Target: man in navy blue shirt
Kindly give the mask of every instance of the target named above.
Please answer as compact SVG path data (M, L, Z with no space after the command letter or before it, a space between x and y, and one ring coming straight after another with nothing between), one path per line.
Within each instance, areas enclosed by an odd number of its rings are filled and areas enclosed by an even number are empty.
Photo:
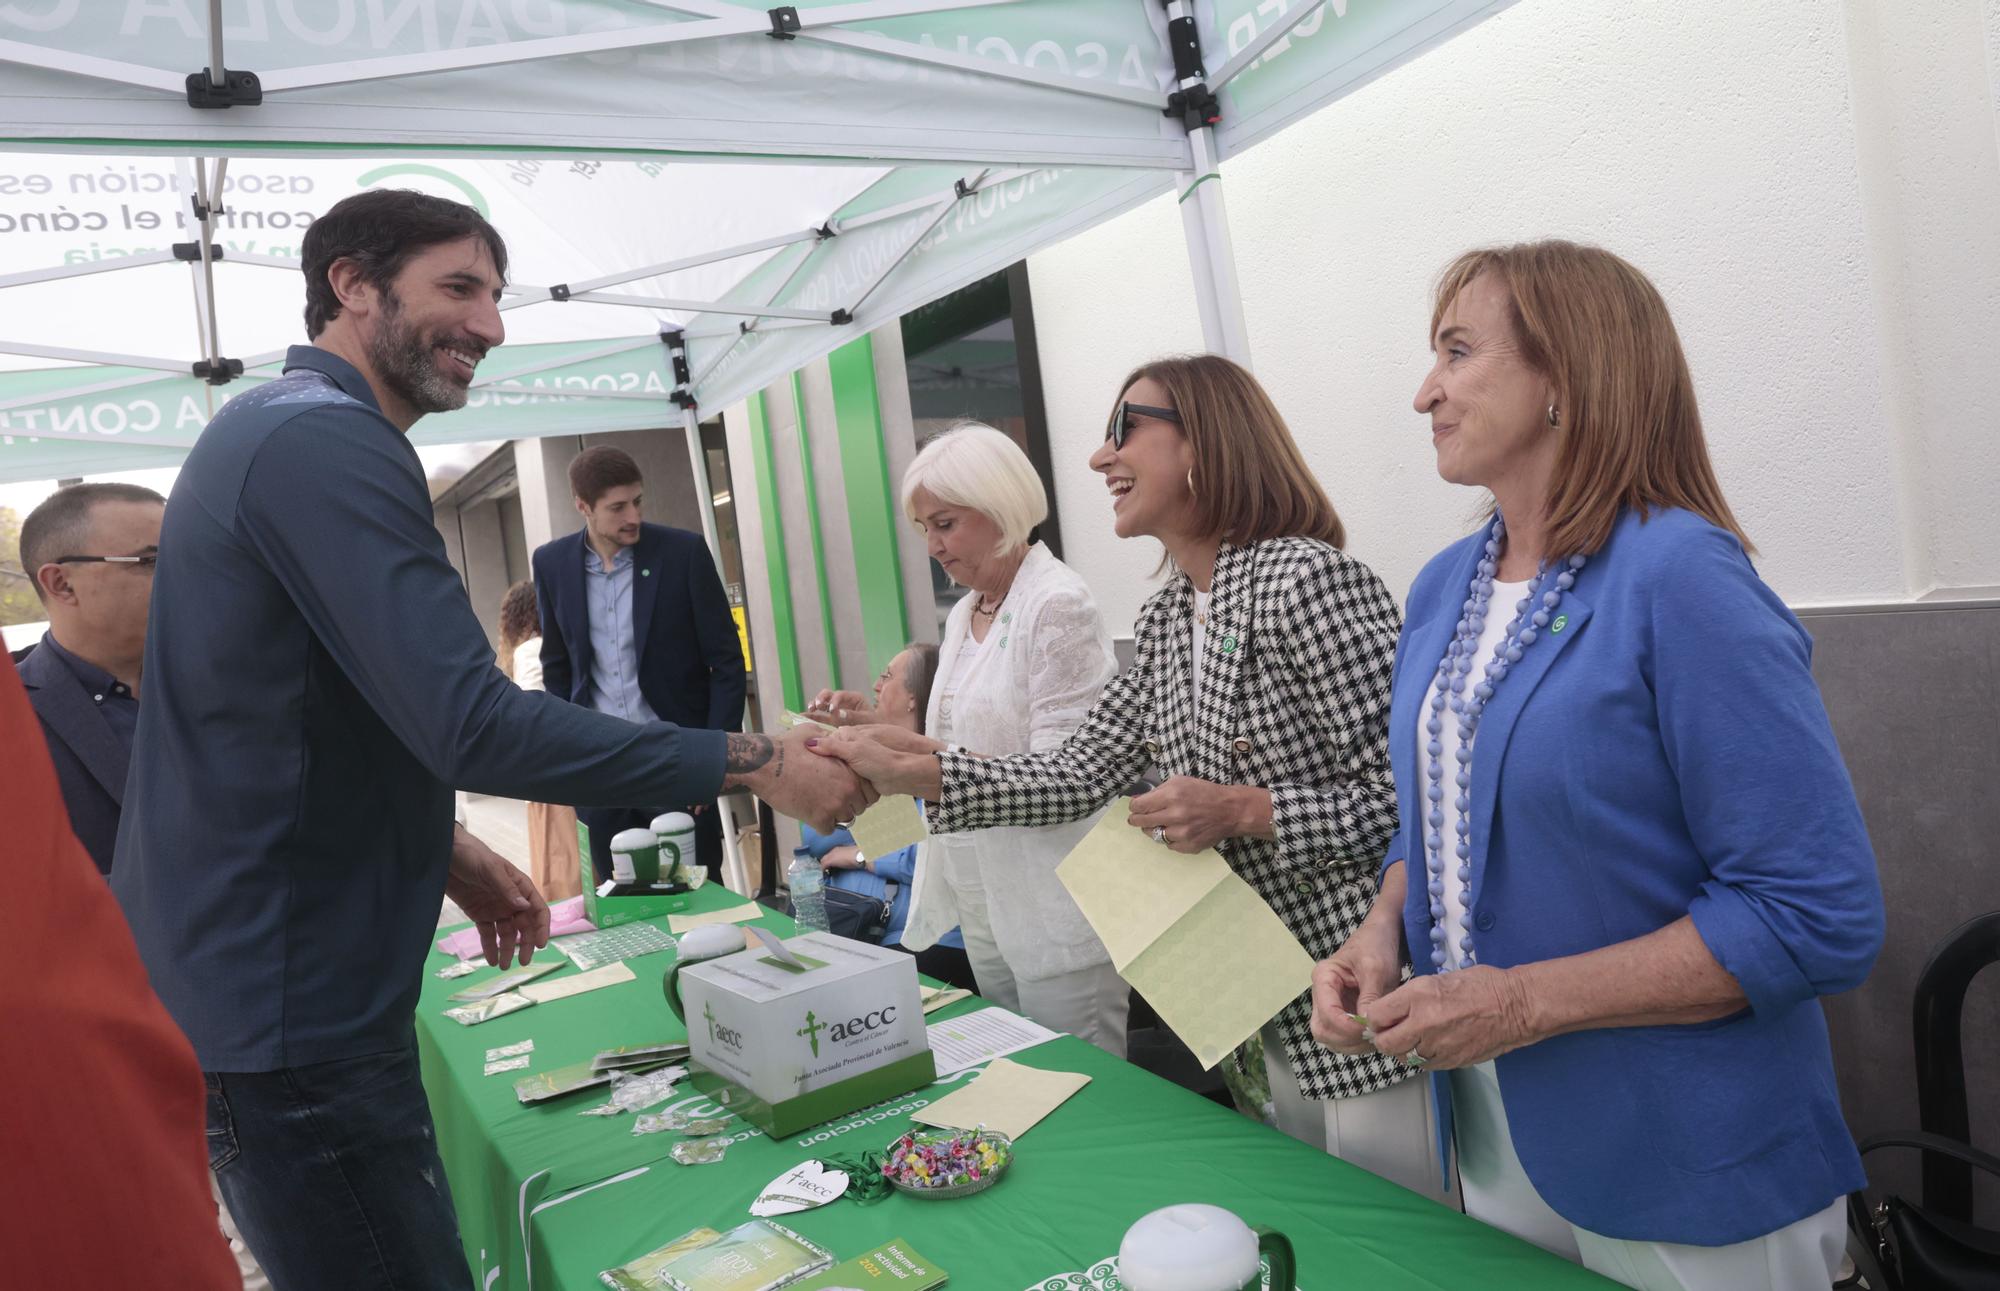
M192 1042L208 1079L211 1164L248 1244L284 1291L471 1287L419 1073L411 1018L441 896L450 895L480 928L490 963L546 944L548 911L529 879L452 824L452 788L591 807L704 800L742 784L784 812L827 826L865 806L872 793L801 742L624 721L515 687L503 676L435 529L423 470L404 433L425 413L463 407L478 361L504 338L498 307L507 261L501 237L470 207L413 192L376 189L340 201L309 228L302 249L310 345L291 349L284 376L230 401L189 454L166 508L145 664L146 686L112 880L156 989Z
M109 874L138 714L144 642L164 500L156 492L133 484L96 482L63 487L30 512L21 529L21 557L50 621L49 631L20 659L20 673L47 740L72 827L101 873Z

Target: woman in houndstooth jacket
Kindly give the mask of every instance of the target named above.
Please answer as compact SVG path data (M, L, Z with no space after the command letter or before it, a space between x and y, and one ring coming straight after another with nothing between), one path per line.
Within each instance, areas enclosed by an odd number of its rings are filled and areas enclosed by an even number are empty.
M1140 611L1134 666L1111 682L1073 737L1047 752L989 759L904 733L853 727L819 743L887 792L914 792L928 798L932 832L1062 822L1096 811L1155 764L1166 779L1132 801L1131 824L1177 852L1217 848L1316 958L1330 954L1366 916L1376 897L1376 868L1398 822L1387 756L1389 684L1401 615L1375 573L1340 550L1344 528L1273 404L1252 375L1224 358L1206 355L1155 361L1130 374L1092 467L1107 479L1118 536L1160 538L1175 574ZM1261 1030L1274 1119L1286 1133L1431 1196L1442 1193L1429 1152L1429 1101L1404 1067L1380 1054L1344 1056L1319 1047L1310 1034L1310 998L1303 994ZM1227 973L1229 947L1215 948L1215 970Z

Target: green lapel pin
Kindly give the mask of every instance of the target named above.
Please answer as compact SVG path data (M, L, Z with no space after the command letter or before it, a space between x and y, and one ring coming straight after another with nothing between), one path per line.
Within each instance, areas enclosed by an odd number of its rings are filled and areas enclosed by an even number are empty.
M1567 624L1568 620L1566 615L1558 615L1551 624L1550 628L1551 634L1557 634L1563 631Z
M642 569L640 572L642 577L650 577L650 569Z
M1221 644L1221 652L1226 655L1235 653L1238 643L1236 635L1224 635Z

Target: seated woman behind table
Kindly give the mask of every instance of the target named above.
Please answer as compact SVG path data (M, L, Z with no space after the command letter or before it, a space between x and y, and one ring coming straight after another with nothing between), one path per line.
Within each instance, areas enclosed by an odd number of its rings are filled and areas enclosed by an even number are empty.
M1883 937L1883 906L1870 842L1810 669L1811 638L1757 572L1709 461L1689 367L1664 301L1644 274L1605 250L1555 240L1467 253L1445 270L1430 318L1434 365L1416 395L1443 479L1491 492L1492 519L1436 556L1414 582L1396 667L1389 743L1403 812L1373 914L1316 973L1314 1033L1341 1053L1381 1053L1433 1071L1442 1152L1455 1145L1466 1212L1627 1284L1655 1291L1789 1291L1830 1286L1844 1246L1842 1196L1865 1182L1838 1100L1821 998L1864 979ZM1404 947L1417 976L1401 982Z
M922 843L913 844L883 857L863 857L847 828L824 835L801 823L803 850L819 859L825 871L827 888L875 903L887 902L890 910L878 944L901 950ZM939 656L936 644L914 642L891 660L875 683L873 720L921 733ZM977 989L960 930L952 928L925 950L914 952L920 972L964 989ZM839 900L828 893L830 915Z

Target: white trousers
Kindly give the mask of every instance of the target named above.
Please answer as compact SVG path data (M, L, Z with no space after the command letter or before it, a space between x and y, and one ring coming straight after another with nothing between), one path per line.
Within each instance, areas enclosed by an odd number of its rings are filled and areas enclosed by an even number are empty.
M992 929L986 892L969 863L952 866L947 876L960 918L960 930L980 995L1052 1029L1072 1034L1121 1059L1126 1056L1130 988L1108 961L1088 968L1032 979L1020 978L1002 955Z
M1467 1214L1631 1287L1647 1291L1827 1291L1837 1274L1845 1245L1845 1199L1837 1199L1824 1210L1756 1239L1715 1247L1606 1238L1568 1223L1539 1196L1514 1151L1494 1065L1490 1062L1450 1072L1460 1182Z
M1443 1204L1447 1204L1437 1165L1435 1115L1427 1081L1417 1076L1372 1094L1328 1100L1309 1099L1303 1094L1286 1056L1275 1024L1262 1027L1265 1067L1278 1128L1289 1136Z

